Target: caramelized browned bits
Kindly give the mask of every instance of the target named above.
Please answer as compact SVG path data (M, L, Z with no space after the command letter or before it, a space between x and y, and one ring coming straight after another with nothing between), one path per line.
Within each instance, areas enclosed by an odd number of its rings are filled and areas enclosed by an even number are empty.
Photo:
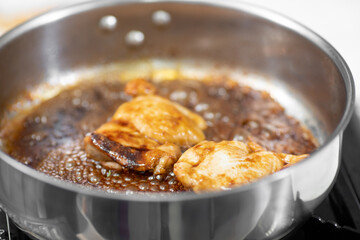
M179 183L172 172L161 176L162 179L154 178L151 173L126 170L113 170L108 177L109 170L96 161L86 156L82 140L86 133L94 130L109 119L119 105L131 99L124 91L124 84L118 81L110 81L106 82L94 81L65 90L55 97L43 103L24 119L21 131L13 133L9 151L10 155L27 165L56 178L76 183L105 189L118 190L136 189L136 191L175 192L188 190ZM272 151L288 153L297 155L311 152L315 149L316 145L311 134L306 130L294 119L286 115L282 107L268 95L252 89L234 84L211 83L207 84L196 81L169 81L154 84L158 90L157 94L169 99L170 95L177 102L204 117L207 116L208 127L204 132L207 140L239 140L246 141L250 138L267 149ZM149 183L156 180L155 186ZM256 126L251 121L256 122Z

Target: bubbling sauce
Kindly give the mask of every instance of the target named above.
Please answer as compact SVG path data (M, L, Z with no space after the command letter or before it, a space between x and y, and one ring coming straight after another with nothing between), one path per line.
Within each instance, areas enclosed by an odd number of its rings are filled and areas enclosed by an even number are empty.
M130 170L113 171L105 168L98 162L86 156L83 139L87 133L93 131L109 119L121 104L132 99L124 91L124 83L116 81L89 81L65 90L53 98L42 103L26 116L22 123L7 138L8 150L10 155L19 161L33 168L56 178L103 189L140 191L167 192L189 191L176 178L172 172L164 176L154 176L148 172L138 172ZM303 154L312 152L316 147L316 142L309 130L305 129L297 120L286 115L284 110L268 93L254 90L246 86L232 85L220 82L207 83L198 81L183 81L177 80L154 83L158 94L178 103L199 114L206 120L208 127L204 132L207 140L217 141L226 140L254 141L271 151L293 154Z

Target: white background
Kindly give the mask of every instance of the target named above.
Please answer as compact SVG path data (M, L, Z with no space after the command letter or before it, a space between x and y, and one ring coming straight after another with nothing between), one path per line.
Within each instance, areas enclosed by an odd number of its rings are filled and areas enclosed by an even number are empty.
M333 45L344 58L351 70L356 83L357 101L357 106L356 110L359 115L360 113L360 0L301 0L291 0L253 0L248 2L268 8L285 15L301 23L315 31Z
M318 33L334 46L346 60L353 74L356 84L357 91L360 96L360 0L252 0L247 2L267 8L283 14L303 24ZM44 9L48 7L78 2L82 0L0 0L0 17L8 16L17 13L24 13L38 9ZM357 110L360 114L360 98L359 96Z

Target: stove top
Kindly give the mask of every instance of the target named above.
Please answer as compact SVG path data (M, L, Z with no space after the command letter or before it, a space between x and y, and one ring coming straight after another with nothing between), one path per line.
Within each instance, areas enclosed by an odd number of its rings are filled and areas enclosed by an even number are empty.
M360 118L354 114L348 126L344 132L343 136L342 157L342 161L339 173L336 182L328 196L318 208L314 212L312 217L302 226L284 239L289 240L338 239L360 239L360 164Z
M336 182L327 198L323 202L314 212L311 218L301 226L282 240L302 240L335 239L360 239L360 161L360 120L355 114L343 135L342 162L338 177ZM0 209L0 240L29 240L31 239L14 225Z

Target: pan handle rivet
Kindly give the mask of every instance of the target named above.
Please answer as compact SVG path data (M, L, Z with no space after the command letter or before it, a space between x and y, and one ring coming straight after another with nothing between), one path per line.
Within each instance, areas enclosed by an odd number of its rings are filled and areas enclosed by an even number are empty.
M171 16L168 12L161 10L157 10L159 11L155 11L152 15L152 21L155 25L160 27L169 25L171 21Z
M145 36L143 32L136 30L132 30L128 32L125 37L125 41L128 46L136 47L142 45L145 39Z
M117 25L117 18L111 15L107 15L102 17L99 22L99 27L104 30L111 31L115 29Z

